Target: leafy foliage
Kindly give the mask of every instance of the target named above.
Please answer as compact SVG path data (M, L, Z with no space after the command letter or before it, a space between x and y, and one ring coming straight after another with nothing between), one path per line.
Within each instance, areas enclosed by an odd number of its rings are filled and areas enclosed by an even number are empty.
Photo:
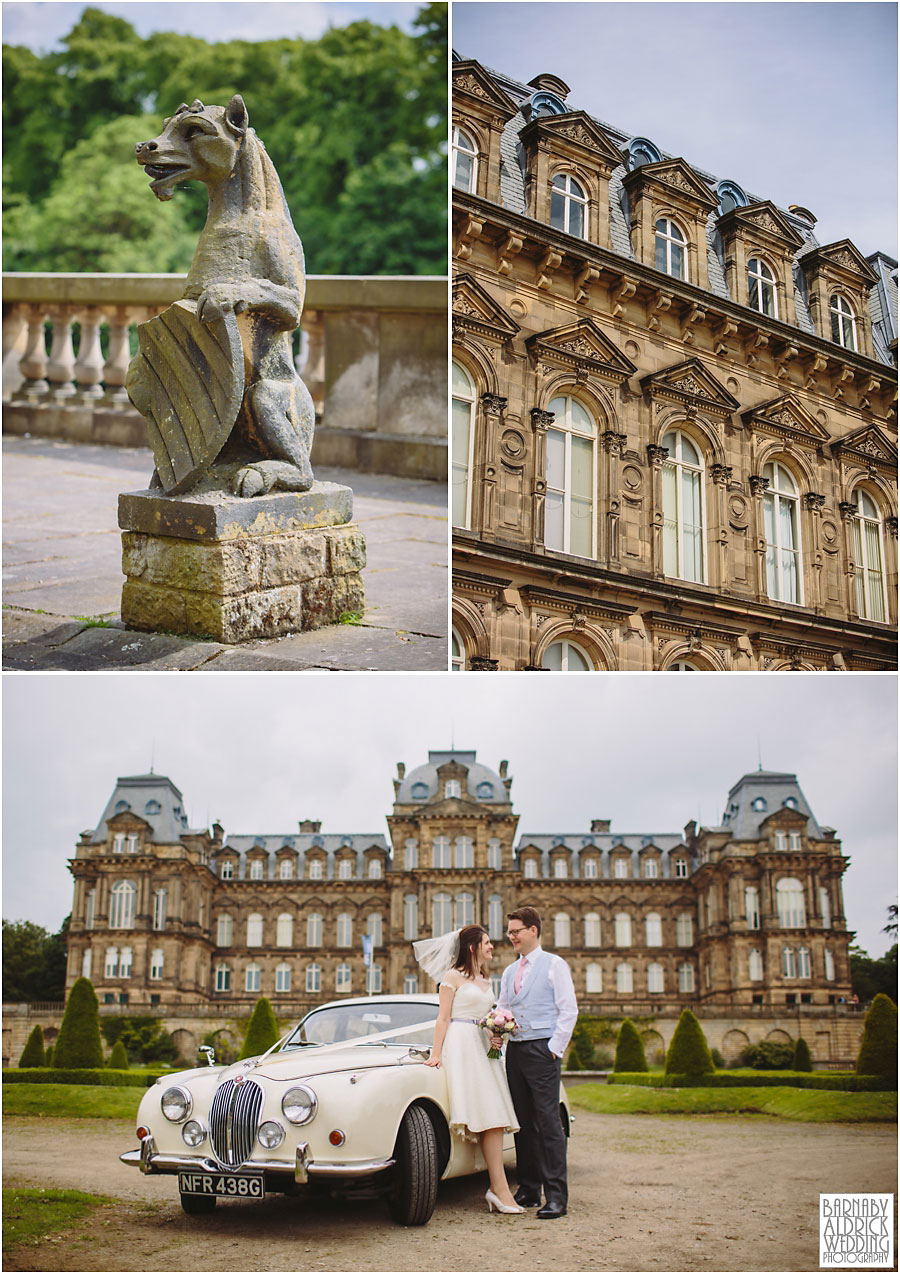
M741 1053L739 1059L739 1066L762 1070L778 1070L791 1069L795 1050L794 1044L774 1041L764 1041L757 1044L747 1046Z
M665 1066L666 1075L673 1074L693 1076L701 1076L714 1073L714 1067L707 1043L698 1019L689 1009L684 1009L681 1014L666 1055Z
M279 1035L277 1024L271 1005L266 997L260 997L257 1001L250 1019L239 1058L244 1058L256 1056L264 1052L277 1042Z
M57 934L50 934L40 926L29 921L2 922L3 951L2 969L3 979L3 994L5 1002L63 1002L65 995L66 944L69 921L67 916Z
M798 1072L812 1072L812 1064L809 1046L804 1038L801 1035L797 1040L794 1048L791 1069Z
M639 1072L646 1072L648 1068L642 1040L633 1022L626 1018L623 1022L619 1032L616 1048L614 1071Z
M863 1036L856 1064L857 1074L879 1076L890 1081L896 1086L898 1075L898 1036L897 1021L898 1013L896 1004L885 995L879 994L875 998L866 1016Z
M35 1025L29 1035L19 1061L19 1067L42 1067L46 1064L43 1041L43 1031L39 1025Z
M163 1029L161 1019L153 1016L124 1016L120 1017L105 1017L101 1024L102 1035L108 1045L115 1046L117 1042L121 1042L130 1061L137 1064L172 1064L176 1059L177 1051L169 1033Z
M583 1069L592 1067L594 1057L594 1044L586 1024L579 1019L574 1029L571 1041L571 1048L568 1069ZM572 1063L573 1059L577 1059L578 1065L573 1067Z
M319 40L237 40L215 43L165 32L141 38L127 21L88 6L58 52L38 57L23 47L3 47L5 269L180 272L189 267L196 235L205 217L205 192L194 182L181 189L169 205L157 203L133 160L134 142L156 135L162 122L186 97L224 105L236 91L244 96L252 124L276 165L312 273L446 273L446 77L447 5L432 2L420 9L414 36L364 20L328 30Z
M877 959L870 957L863 949L854 945L850 947L849 958L852 989L862 1003L870 1003L879 992L897 1001L898 989L898 949L896 941L885 955Z
M75 982L69 994L54 1052L54 1066L63 1069L76 1069L102 1067L104 1062L99 1025L97 997L89 980L82 977Z

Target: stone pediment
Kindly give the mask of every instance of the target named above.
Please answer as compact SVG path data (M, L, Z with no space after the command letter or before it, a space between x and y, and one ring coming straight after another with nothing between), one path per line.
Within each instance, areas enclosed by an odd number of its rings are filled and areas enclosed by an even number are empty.
M725 234L734 227L746 226L752 235L754 229L762 230L766 236L772 236L795 250L802 245L803 239L794 229L783 214L769 201L764 201L734 209L718 220L719 229Z
M801 264L805 269L808 264L815 263L826 266L831 266L851 274L868 285L877 282L877 277L864 257L848 238L832 244L825 245L806 255L801 260Z
M717 208L717 200L706 184L683 158L675 158L642 165L635 169L624 178L624 184L628 187L651 183L669 188L673 195L687 196L692 202L700 204L706 212Z
M641 381L642 388L653 397L667 398L676 402L692 404L720 414L730 414L739 409L739 403L703 365L699 359L692 359L644 377Z
M506 120L511 119L518 110L518 106L493 80L479 63L473 59L453 63L453 93L455 97L475 99L482 104L492 108Z
M527 145L530 140L537 137L559 138L561 142L572 143L591 152L593 156L599 155L612 168L622 163L622 157L619 151L585 111L575 111L556 116L544 116L534 119L522 133L523 142Z
M133 827L137 825L152 831L151 825L144 819L132 810L122 810L108 818L106 821L108 828L119 827Z
M845 453L858 458L867 465L874 463L888 467L892 471L896 469L898 454L896 444L875 425L867 425L842 439L835 445L835 450L841 454Z
M543 363L558 365L600 375L618 382L624 381L636 372L636 367L614 344L590 318L534 335L525 340L531 357Z
M823 426L798 402L790 395L785 395L755 407L741 414L743 421L754 428L761 427L775 433L792 437L816 446L830 440L830 436Z
M512 340L521 329L470 274L459 274L454 281L452 293L452 319L454 327L458 325L463 329L474 331L503 343Z

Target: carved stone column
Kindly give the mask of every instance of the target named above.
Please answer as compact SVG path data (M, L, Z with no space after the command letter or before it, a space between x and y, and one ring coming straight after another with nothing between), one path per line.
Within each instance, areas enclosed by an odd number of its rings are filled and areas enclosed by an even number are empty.
M727 488L733 473L733 467L718 463L710 465L710 474L713 484L715 505L714 518L709 527L709 542L718 544L720 552L717 561L717 569L715 578L708 572L708 582L722 587L732 576L728 568L728 552L729 548L728 521L726 502L727 496Z
M756 593L759 598L768 596L766 573L767 542L762 509L762 502L769 485L769 479L757 474L750 474L749 479L750 494L754 497L753 504L754 552L756 559Z
M844 538L847 585L847 600L848 612L852 619L861 617L857 598L856 575L857 566L852 527L858 513L858 505L854 502L841 501L838 506L842 521L844 532Z
M23 383L15 397L35 400L46 395L49 389L47 379L47 361L44 326L46 312L43 306L34 305L27 307L27 323L28 327L25 353L19 362L19 370L23 378Z
M51 310L50 315L53 326L51 350L47 366L47 379L50 384L50 397L56 401L64 401L74 396L76 392L74 384L75 360L72 336L73 314L70 310L58 307Z
M97 307L90 307L79 314L81 333L78 355L74 367L74 374L77 387L77 394L80 400L90 402L103 396L102 380L104 363L101 352L100 339L100 326L103 316Z
M821 543L821 514L825 504L825 496L814 492L807 492L804 497L804 503L811 516L812 536L812 554L810 564L811 569L809 577L810 595L807 599L807 605L811 605L818 615L823 613L824 607L823 603L822 572L824 561Z
M619 563L619 519L621 511L621 503L619 494L621 485L621 457L627 445L627 434L606 430L601 437L602 446L607 459L605 467L605 491L601 488L598 493L602 503L605 499L605 522L606 530L605 541L598 546L598 561L609 563Z
M469 479L473 485L471 505L473 511L480 506L481 511L480 526L473 517L473 530L494 530L497 516L497 492L498 470L496 455L502 418L507 405L507 398L486 392L480 397L481 410L481 459L479 460L477 447L473 449L473 471ZM477 430L477 421L473 425ZM480 501L476 498L480 492Z
M544 508L546 493L545 469L546 465L546 430L555 420L555 413L534 407L531 411L531 421L534 438L534 475L532 497L532 543L539 544L544 542Z
M662 535L664 517L663 512L661 471L663 463L669 453L668 448L653 444L648 444L646 450L648 463L651 469L651 568L654 574L660 578L664 575L663 564Z

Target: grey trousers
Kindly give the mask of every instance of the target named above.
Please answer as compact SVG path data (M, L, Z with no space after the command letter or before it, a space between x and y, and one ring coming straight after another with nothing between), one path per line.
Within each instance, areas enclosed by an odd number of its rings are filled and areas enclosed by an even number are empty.
M520 1130L515 1136L517 1163L517 1177L519 1186L536 1199L543 1193L547 1203L567 1206L566 1141L559 1115L560 1060L553 1057L548 1048L548 1039L513 1042L507 1044L507 1076Z

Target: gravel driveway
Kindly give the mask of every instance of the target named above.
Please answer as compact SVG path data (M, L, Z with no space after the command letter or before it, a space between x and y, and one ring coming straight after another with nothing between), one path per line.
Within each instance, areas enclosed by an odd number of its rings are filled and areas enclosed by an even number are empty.
M146 1177L118 1162L117 1153L134 1145L133 1124L101 1120L65 1121L14 1117L4 1121L3 1160L5 1185L66 1186L115 1197L120 1203L97 1211L83 1228L5 1255L5 1269L53 1271L474 1271L701 1270L806 1271L818 1268L817 1214L819 1190L895 1192L897 1188L897 1133L894 1125L809 1125L758 1118L611 1116L579 1113L569 1152L570 1214L551 1227L527 1213L519 1218L487 1214L484 1202L485 1174L442 1184L436 1212L427 1227L403 1230L390 1222L379 1199L347 1201L269 1195L263 1203L226 1202L210 1216L188 1218L180 1211L173 1179Z

